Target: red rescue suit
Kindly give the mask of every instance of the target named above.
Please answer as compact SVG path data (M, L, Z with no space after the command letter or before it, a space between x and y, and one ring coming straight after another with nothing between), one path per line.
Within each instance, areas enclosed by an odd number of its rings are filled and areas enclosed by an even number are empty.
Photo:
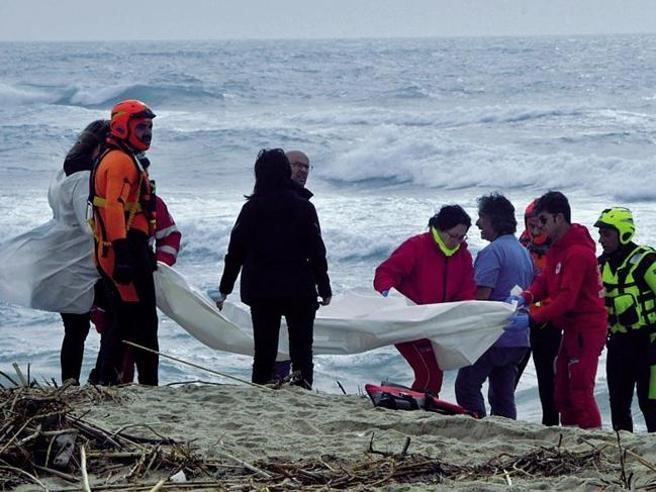
M595 254L595 244L585 226L573 223L567 233L551 245L546 254L546 266L531 286L523 295L528 303L532 304L548 298L550 302L531 306L530 317L538 324L550 321L558 328L563 329L563 338L556 360L555 401L560 414L562 425L577 425L582 428L601 427L601 417L594 395L594 389L598 360L605 343L607 328L607 314L604 302L604 294Z
M472 258L464 241L452 256L448 257L441 251L432 236L431 231L411 237L395 250L390 257L378 266L375 272L374 287L377 291L382 292L394 288L417 304L428 304L469 300L474 300L476 287L474 280L474 272ZM436 395L441 391L443 373L438 364L431 343L427 338L394 345L413 368L415 378L411 389L419 391L430 391Z
M176 225L172 216L171 216L165 203L159 196L156 196L156 218L155 243L156 259L171 267L176 263L181 241L181 234Z

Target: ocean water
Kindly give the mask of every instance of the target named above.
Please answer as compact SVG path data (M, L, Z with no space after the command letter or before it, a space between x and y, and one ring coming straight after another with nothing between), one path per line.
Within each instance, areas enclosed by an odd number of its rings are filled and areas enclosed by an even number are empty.
M627 205L636 213L639 242L656 244L656 188L652 182L656 131L656 36L372 40L82 43L0 43L0 241L48 221L47 186L79 131L91 120L107 116L112 105L125 97L143 99L156 111L151 173L185 237L177 267L194 285L207 290L217 285L230 229L252 183L252 165L260 147L304 149L314 164L308 183L321 219L334 291L371 285L374 268L404 239L425 229L428 218L444 203L460 203L475 217L476 197L498 189L515 202L519 218L528 201L549 189L563 190L571 199L574 220L591 226L601 209L614 205ZM63 330L58 315L12 306L0 300L0 370L11 373L14 360L44 379L59 378L58 356ZM316 388L338 393L337 380L351 393L359 392L365 383L388 379L402 384L412 381L410 370L392 347L358 355L316 357ZM207 349L163 315L160 324L160 347L164 353L248 379L251 359ZM540 410L534 370L530 363L517 391L518 418L539 422ZM161 363L161 381L214 380L213 376L164 359ZM606 426L609 421L604 361L602 357L596 390ZM98 336L89 334L83 372L87 375L97 352ZM453 400L454 372L446 375L443 397ZM469 242L474 255L485 244L474 227Z

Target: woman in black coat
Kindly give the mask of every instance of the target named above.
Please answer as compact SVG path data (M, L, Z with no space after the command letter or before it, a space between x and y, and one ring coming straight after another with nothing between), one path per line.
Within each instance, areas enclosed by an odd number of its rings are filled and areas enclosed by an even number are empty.
M282 149L261 150L255 163L255 184L253 194L248 197L232 230L219 290L220 295L216 305L221 309L225 299L232 291L237 277L242 269L240 292L242 301L251 307L254 338L254 357L252 379L253 383L264 384L270 382L277 354L281 317L285 316L289 334L290 357L294 371L300 371L301 385L309 389L313 381L312 347L314 318L319 304L328 305L332 296L327 269L326 253L315 208L312 203L300 196L293 186L290 164Z

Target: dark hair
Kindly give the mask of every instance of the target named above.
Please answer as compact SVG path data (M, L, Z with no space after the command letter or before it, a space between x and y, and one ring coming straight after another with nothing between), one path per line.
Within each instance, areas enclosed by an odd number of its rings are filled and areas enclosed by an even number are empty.
M471 218L460 205L443 205L438 213L429 219L428 226L431 226L441 231L446 231L460 224L462 224L469 228L471 227Z
M514 234L517 228L517 222L515 216L515 209L511 202L502 194L496 192L491 194L479 197L477 201L478 205L478 211L479 215L484 215L490 218L492 227L497 235Z
M255 179L255 183L252 195L247 196L248 199L275 191L287 188L291 186L291 167L283 149L277 148L275 149L262 149L258 154L254 167Z
M536 211L538 214L544 212L552 214L562 213L567 223L571 223L571 209L568 200L564 194L558 191L549 191L541 196L538 200L536 206Z
M109 133L109 120L100 119L102 120L96 120L89 124L79 135L76 142L71 148L67 154L64 163L65 174L69 175L75 172L83 170L90 170L93 166L94 157L94 152L105 140Z
M104 142L109 132L109 120L95 120L86 127L79 135L76 142L68 152L67 157L72 155L91 154L100 143Z

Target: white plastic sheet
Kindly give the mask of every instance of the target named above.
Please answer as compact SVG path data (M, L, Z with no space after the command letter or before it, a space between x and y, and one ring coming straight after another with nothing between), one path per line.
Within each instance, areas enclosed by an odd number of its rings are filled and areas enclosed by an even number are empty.
M93 258L93 238L86 222L86 207L89 190L89 171L77 172L67 178L61 169L53 179L48 194L49 203L53 211L53 218L40 226L0 244L0 298L8 302L46 311L73 313L84 313L90 311L94 294L93 287L98 277Z
M380 295L350 292L334 296L331 305L319 309L314 327L314 353L319 354L353 354L396 343L425 338L432 340L439 366L444 370L455 369L472 364L498 339L513 309L509 304L486 301L471 301L426 305L413 305L400 295L384 298ZM253 340L250 314L246 307L226 302L223 311L219 311L212 300L189 285L177 271L161 263L155 276L158 307L192 335L206 345L218 350L249 355L253 354ZM286 328L280 338L280 352L284 357L288 350Z

